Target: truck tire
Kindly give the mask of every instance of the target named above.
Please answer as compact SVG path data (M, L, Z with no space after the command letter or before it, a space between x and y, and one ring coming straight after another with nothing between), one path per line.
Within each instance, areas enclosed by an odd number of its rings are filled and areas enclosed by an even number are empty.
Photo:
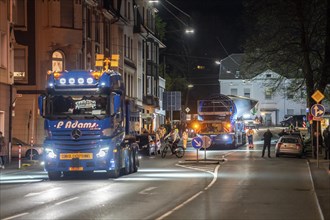
M113 170L108 170L107 173L108 178L118 178L120 175L120 171L117 169Z
M50 180L59 180L61 177L61 172L59 171L50 171L52 172L48 172L49 181Z
M138 171L139 161L138 155L136 151L134 149L132 153L132 157L133 163L132 162L133 173L134 173Z

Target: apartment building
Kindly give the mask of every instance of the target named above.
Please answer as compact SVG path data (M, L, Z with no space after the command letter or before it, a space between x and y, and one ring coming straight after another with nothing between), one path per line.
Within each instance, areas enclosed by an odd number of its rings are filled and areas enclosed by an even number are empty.
M43 120L38 114L37 105L37 98L44 90L48 70L57 71L77 69L94 69L96 54L103 54L110 59L113 54L119 54L119 66L114 69L122 74L126 87L126 97L131 103L131 122L138 133L143 126L152 130L159 126L155 124L163 116L163 111L159 111L159 90L158 59L159 49L165 47L158 39L154 32L154 21L156 10L145 0L122 0L118 1L92 0L20 0L16 2L16 11L20 13L20 21L14 23L14 33L16 41L14 47L14 58L15 62L14 73L15 77L14 86L17 90L15 113L13 120L13 136L28 142L33 141L40 144L44 137Z
M15 100L13 98L14 90L12 86L13 82L13 48L14 38L12 26L13 20L14 19L13 10L12 5L13 7L12 1L8 0L1 0L0 3L0 131L4 134L6 144L8 147L9 139L11 135L11 114L13 105L10 104Z

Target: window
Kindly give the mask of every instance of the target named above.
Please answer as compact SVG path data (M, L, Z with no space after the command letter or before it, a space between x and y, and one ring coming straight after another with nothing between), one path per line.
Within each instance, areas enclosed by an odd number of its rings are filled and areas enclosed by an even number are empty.
M248 98L250 98L250 88L244 88L244 96Z
M61 72L64 70L64 57L62 52L58 51L54 51L52 55L52 71Z
M294 92L292 91L287 91L287 99L293 99L294 97Z
M27 1L25 0L16 0L16 8L12 11L16 12L15 16L14 17L15 28L27 28L27 17L26 19L27 13Z
M100 19L98 15L95 15L95 43L99 43L98 44L100 43Z
M273 92L272 88L266 88L265 91L265 99L268 100L272 99L272 96Z
M294 115L294 109L287 109L287 115Z
M60 3L60 19L61 17L60 23L61 27L64 27L73 28L74 24L74 5L73 0L61 0Z
M5 68L7 67L7 45L8 47L7 41L7 37L6 33L4 33L0 32L0 49L1 47L0 54L0 67Z
M238 91L237 88L231 88L231 93L229 94L233 95L237 95Z
M300 113L301 115L305 115L306 113L306 109L300 109Z
M87 37L90 38L91 38L91 22L92 24L91 19L91 9L89 8L87 8L86 17L86 27Z
M106 49L110 49L110 32L109 23L105 23L104 26L104 41L105 47Z
M14 61L15 65L14 66L14 79L16 82L25 83L27 84L28 82L28 74L27 69L28 71L27 62L27 53L28 55L27 47L18 47L14 49Z

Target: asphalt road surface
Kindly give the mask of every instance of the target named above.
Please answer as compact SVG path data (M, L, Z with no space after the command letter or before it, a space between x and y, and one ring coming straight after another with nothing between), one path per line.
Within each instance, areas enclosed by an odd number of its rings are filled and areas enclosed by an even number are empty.
M187 161L197 157L196 150L189 148L184 158L180 159L170 155L163 159L159 156L143 157L139 171L133 174L114 179L107 179L100 173L95 174L92 178L70 178L58 181L49 181L46 174L41 171L33 171L23 176L16 174L1 175L1 180L15 179L20 181L8 182L0 185L0 219L6 220L13 219L159 219L230 219L234 220L241 219L288 220L297 219L324 220L315 195L307 163L305 159L286 157L275 158L272 151L273 158L261 158L261 146L260 135L256 135L256 147L253 151L244 146L236 150L206 152L206 159L218 159L221 163L209 162L203 162L204 152L200 151L198 157L200 162ZM259 134L265 131L260 130Z

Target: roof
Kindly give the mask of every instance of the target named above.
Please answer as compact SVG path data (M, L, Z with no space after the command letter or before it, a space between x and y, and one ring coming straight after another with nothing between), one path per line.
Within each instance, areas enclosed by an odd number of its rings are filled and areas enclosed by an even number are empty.
M241 66L244 56L243 52L239 54L232 54L225 58L221 60L220 68L219 73L219 79L242 79L242 77L240 73L241 71Z

